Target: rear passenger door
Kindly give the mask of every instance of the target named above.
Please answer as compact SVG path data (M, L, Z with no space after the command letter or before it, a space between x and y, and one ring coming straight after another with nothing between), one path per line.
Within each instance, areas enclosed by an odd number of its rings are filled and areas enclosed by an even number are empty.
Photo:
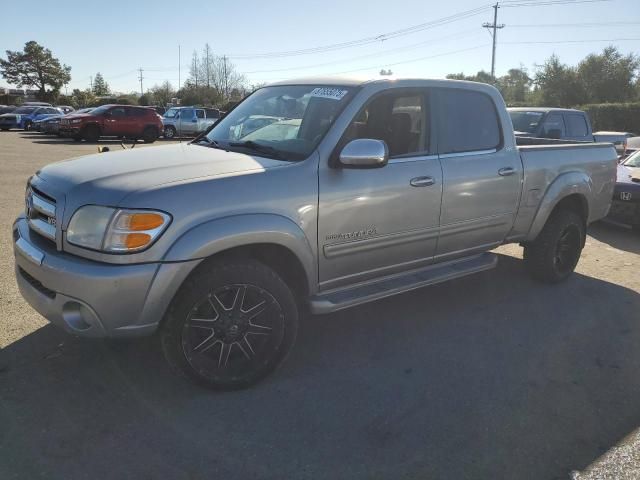
M481 91L451 88L439 88L434 90L437 115L437 137L438 151L443 173L443 188L440 233L436 255L437 260L460 257L491 248L503 242L512 227L519 199L522 168L517 150L504 148L503 130L496 106L491 96Z

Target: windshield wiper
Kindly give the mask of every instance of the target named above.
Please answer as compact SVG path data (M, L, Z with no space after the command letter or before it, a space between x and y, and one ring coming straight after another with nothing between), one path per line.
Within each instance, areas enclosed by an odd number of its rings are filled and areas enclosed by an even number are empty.
M203 144L209 147L215 148L224 149L219 143L218 141L209 139L205 136L202 136L204 137L194 139L192 143L200 145Z
M275 158L284 160L280 151L273 147L255 142L251 140L246 141L238 142L230 142L228 146L235 147L240 147L244 148L268 155Z

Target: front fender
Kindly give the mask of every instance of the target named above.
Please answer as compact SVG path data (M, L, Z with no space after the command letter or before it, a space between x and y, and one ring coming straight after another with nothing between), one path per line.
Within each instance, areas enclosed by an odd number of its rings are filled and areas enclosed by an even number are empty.
M182 261L206 258L229 249L244 246L261 243L274 244L287 248L298 258L306 273L308 284L312 289L317 282L316 263L314 253L306 236L300 227L288 218L274 214L245 214L221 218L206 222L191 229L178 238L167 252L163 260L167 262Z
M590 177L583 172L568 172L558 176L551 184L544 194L527 236L526 241L534 241L543 228L552 212L558 203L564 198L573 194L579 194L586 200L589 211L591 211L591 206L589 202L593 197L593 183Z

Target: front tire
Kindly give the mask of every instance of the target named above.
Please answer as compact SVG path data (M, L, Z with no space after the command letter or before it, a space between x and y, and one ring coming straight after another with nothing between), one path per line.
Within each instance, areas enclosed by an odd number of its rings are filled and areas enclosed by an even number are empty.
M32 122L30 121L26 121L24 125L24 131L28 131L32 130L33 126Z
M101 132L99 127L95 125L90 125L85 128L83 135L83 137L86 141L91 142L97 142L99 141Z
M165 139L170 139L168 140L175 138L176 134L176 129L172 126L166 126L164 129L163 135Z
M548 283L557 283L566 279L574 270L579 260L583 246L583 241L585 234L585 227L582 218L574 212L569 210L559 210L551 215L543 229L534 242L524 245L524 257L525 263L532 277L540 281Z
M158 132L157 128L153 127L148 127L144 129L142 136L144 143L154 143L157 139L159 135Z
M240 259L214 262L202 266L187 280L171 303L160 334L163 351L168 362L175 370L197 383L215 390L234 390L249 387L264 378L281 364L294 344L298 326L298 312L292 292L282 279L272 269L257 261Z

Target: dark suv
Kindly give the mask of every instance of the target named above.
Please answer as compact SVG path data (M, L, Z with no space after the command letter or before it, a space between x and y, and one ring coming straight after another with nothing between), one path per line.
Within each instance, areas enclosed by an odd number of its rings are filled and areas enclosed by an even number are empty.
M143 139L145 143L153 143L158 137L163 127L161 118L152 108L121 105L104 105L94 109L90 113L67 115L61 119L59 131L61 135L71 137L77 141L84 139L88 141L97 141L104 136L135 139Z

